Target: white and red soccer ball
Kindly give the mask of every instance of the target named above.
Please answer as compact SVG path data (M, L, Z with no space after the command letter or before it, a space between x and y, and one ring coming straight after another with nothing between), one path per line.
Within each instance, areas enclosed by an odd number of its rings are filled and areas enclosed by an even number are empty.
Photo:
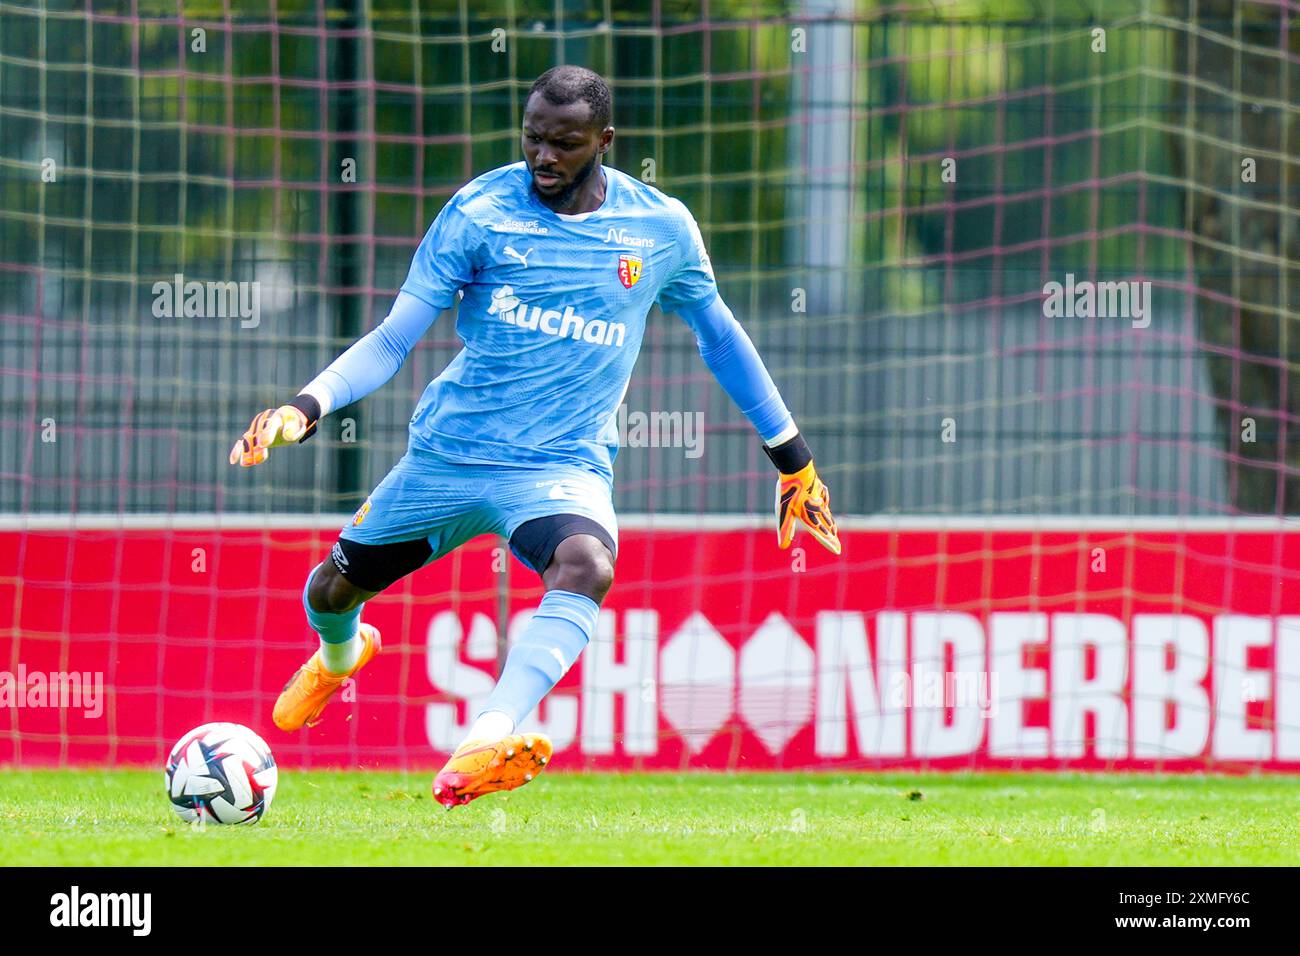
M191 823L233 824L252 823L260 819L270 806L278 784L278 771L269 747L261 737L242 725L216 722L203 725L184 735L172 749L166 764L166 785L172 807L182 819Z

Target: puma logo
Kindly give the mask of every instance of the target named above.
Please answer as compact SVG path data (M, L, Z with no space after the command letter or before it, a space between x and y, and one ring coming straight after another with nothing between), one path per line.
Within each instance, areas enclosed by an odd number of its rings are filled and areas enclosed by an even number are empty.
M525 253L521 254L511 246L508 245L504 247L504 253L519 260L525 268L528 266L527 257L533 251L534 247L530 247Z

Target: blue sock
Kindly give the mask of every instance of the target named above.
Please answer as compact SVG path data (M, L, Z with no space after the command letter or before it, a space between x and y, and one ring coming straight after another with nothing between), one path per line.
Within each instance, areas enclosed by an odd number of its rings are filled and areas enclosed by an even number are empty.
M323 642L330 644L342 644L350 642L357 635L361 610L364 605L359 605L351 611L341 614L314 610L309 601L308 594L312 580L320 565L318 565L309 575L303 591L303 603L309 624L318 634Z
M553 590L546 593L526 629L509 653L504 670L494 690L480 712L499 711L511 717L517 725L529 715L575 662L595 631L600 606L588 597L568 591Z

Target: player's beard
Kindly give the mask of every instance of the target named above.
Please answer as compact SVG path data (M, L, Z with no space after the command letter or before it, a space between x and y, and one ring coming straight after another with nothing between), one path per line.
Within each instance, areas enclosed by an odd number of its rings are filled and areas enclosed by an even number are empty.
M531 187L542 203L553 210L562 210L567 206L575 193L591 176L594 171L599 156L599 152L594 152L588 162L577 172L572 181L565 186L560 192L551 196L547 196L538 191L535 178L531 178Z

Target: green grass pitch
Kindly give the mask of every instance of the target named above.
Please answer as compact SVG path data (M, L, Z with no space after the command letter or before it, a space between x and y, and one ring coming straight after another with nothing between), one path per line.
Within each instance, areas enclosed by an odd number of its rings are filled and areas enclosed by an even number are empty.
M606 774L552 773L513 793L488 796L447 813L431 800L428 774L283 771L273 806L263 821L253 826L192 828L176 819L164 795L161 771L0 771L0 865L695 865L1293 865L1300 857L1300 777L881 773Z

